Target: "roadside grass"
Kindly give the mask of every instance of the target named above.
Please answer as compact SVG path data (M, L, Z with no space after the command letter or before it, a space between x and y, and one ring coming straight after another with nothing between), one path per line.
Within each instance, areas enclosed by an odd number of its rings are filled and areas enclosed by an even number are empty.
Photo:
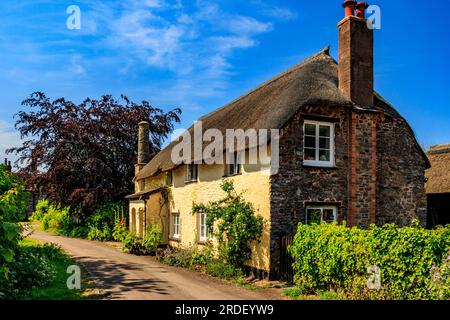
M285 288L283 291L283 295L287 298L293 300L346 300L346 297L341 294L338 293L333 291L320 291L315 294L305 294L300 288L296 287L288 287L290 288Z
M82 265L76 263L76 261L65 254L61 255L61 256L51 260L50 262L56 273L55 277L51 284L45 287L40 287L34 288L30 291L29 295L24 298L26 300L91 300L100 298L102 295L102 291L96 288L94 283L87 272ZM66 284L69 274L66 272L69 265L78 265L81 270L81 290L74 290L68 289ZM42 243L34 239L26 238L21 241L20 246L25 247L23 248L30 247L41 248Z

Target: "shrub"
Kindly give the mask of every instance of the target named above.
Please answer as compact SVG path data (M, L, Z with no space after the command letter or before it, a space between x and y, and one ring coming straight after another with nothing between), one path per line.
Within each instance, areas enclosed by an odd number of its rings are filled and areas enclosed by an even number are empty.
M9 172L8 168L2 164L0 166L0 289L2 284L6 282L6 279L10 270L10 264L13 263L15 253L20 239L21 227L17 222L26 216L26 207L28 195L25 191L25 185L23 181Z
M433 299L446 300L450 300L450 250L444 258L440 266L433 266L431 269L431 284L429 289L430 295Z
M339 292L343 290L350 298L359 299L363 298L386 299L423 299L429 297L428 289L430 285L430 268L440 262L443 256L450 248L450 230L442 228L435 230L425 230L416 223L410 227L400 228L391 224L366 230L324 223L319 225L299 225L293 244L289 250L294 259L295 282L301 288L309 292L313 292L334 290ZM367 286L368 276L368 269L371 266L379 267L382 287L378 290L369 290Z
M205 269L206 273L214 277L217 277L223 279L229 279L242 277L244 274L242 270L242 269L236 267L230 264L223 263L223 262L218 260L214 260L205 265Z
M117 220L117 216L121 209L123 210L121 204L117 203L108 203L102 205L87 219L86 224L88 228L87 237L89 240L108 241L113 240L113 230Z
M224 180L221 186L226 195L223 199L217 201L211 202L206 205L202 204L194 204L193 209L193 213L207 213L207 223L208 227L212 228L217 220L217 230L214 234L218 241L219 247L219 257L226 262L238 268L242 267L249 259L251 255L251 251L250 246L252 241L259 240L262 234L263 226L263 217L255 215L254 209L251 203L245 201L242 194L236 192L232 181L228 180Z
M40 200L37 205L35 211L32 216L32 220L41 221L43 229L52 231L62 235L74 237L86 238L90 240L107 241L114 240L121 240L125 236L123 226L120 231L115 229L119 223L126 228L126 221L123 212L123 208L121 204L117 203L110 203L104 204L97 208L91 216L87 220L75 223L72 218L69 207L63 208L59 206L51 204L46 200ZM116 239L119 235L121 239ZM116 236L113 235L116 230Z
M5 299L17 299L22 298L27 295L28 292L35 287L43 287L49 285L53 280L55 276L55 271L50 262L52 260L62 259L63 255L62 250L58 247L52 244L46 244L35 247L21 247L17 252L16 258L11 266L11 270L6 281L0 283L0 298Z
M127 252L132 254L141 255L154 255L156 252L156 250L162 241L162 229L158 226L149 226L145 235L144 238L139 237L133 233L129 232L124 238L122 242L122 249Z
M73 228L70 233L70 237L77 238L87 238L88 232L89 232L89 228L86 226L77 226Z
M48 212L50 207L48 200L42 199L41 200L40 199L36 205L36 206L35 210L30 218L31 221L41 221Z
M161 227L157 226L154 226L150 225L147 229L147 231L142 242L142 244L144 251L148 254L152 254L156 253L156 250L158 247L162 242L162 232Z
M50 205L47 213L43 217L41 221L43 229L47 231L48 230L58 233L58 234L68 236L71 232L74 227L72 219L69 213L70 207L63 208L54 205Z
M112 236L115 241L119 241L122 242L126 237L129 233L129 230L126 224L126 221L124 220L119 220L118 222L117 220L114 226Z
M192 257L193 253L192 250L175 248L168 247L161 252L158 252L157 259L161 262L173 266L185 268L190 268L192 265Z
M168 265L199 270L203 270L206 265L212 261L212 248L209 246L203 249L193 248L178 248L168 247L161 251L157 255L157 259L161 262Z

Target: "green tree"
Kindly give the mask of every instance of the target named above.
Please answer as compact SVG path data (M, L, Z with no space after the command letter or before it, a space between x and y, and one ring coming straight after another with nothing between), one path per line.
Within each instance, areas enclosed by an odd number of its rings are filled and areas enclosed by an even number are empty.
M244 200L242 193L237 193L231 180L224 180L221 186L226 195L223 199L206 204L194 204L193 209L193 213L207 213L207 226L212 230L215 223L217 220L217 230L212 234L217 238L219 246L219 254L220 258L236 267L242 267L246 261L250 258L251 252L250 246L253 241L259 240L262 235L264 221L262 217L255 214L252 204Z
M5 165L0 165L0 282L1 284L9 272L8 265L13 261L15 253L20 237L21 228L17 222L25 217L27 201L28 197L25 191L25 184L20 178L12 174Z

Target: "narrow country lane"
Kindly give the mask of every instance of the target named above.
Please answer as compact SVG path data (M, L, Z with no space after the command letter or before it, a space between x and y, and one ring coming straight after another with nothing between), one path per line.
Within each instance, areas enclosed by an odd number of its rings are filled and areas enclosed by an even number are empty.
M161 264L151 257L129 255L99 242L63 237L35 231L30 237L37 240L58 244L69 254L83 264L101 289L105 290L111 299L164 300L177 300L181 299L194 300L200 299L207 300L244 300L267 299L267 295L230 284L221 281L190 270L172 267Z

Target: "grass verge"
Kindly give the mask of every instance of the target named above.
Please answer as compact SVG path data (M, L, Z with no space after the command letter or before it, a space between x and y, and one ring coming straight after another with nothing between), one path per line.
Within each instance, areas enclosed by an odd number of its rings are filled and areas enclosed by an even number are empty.
M63 253L62 255L50 261L52 267L55 271L55 277L49 285L45 287L34 287L24 299L31 300L72 300L97 299L102 297L102 291L96 288L94 283L83 266L78 263L72 258ZM66 269L71 265L78 265L81 270L81 290L72 290L67 288L67 280L69 276ZM29 248L33 247L37 250L42 247L42 243L34 239L26 238L19 245L25 248Z

